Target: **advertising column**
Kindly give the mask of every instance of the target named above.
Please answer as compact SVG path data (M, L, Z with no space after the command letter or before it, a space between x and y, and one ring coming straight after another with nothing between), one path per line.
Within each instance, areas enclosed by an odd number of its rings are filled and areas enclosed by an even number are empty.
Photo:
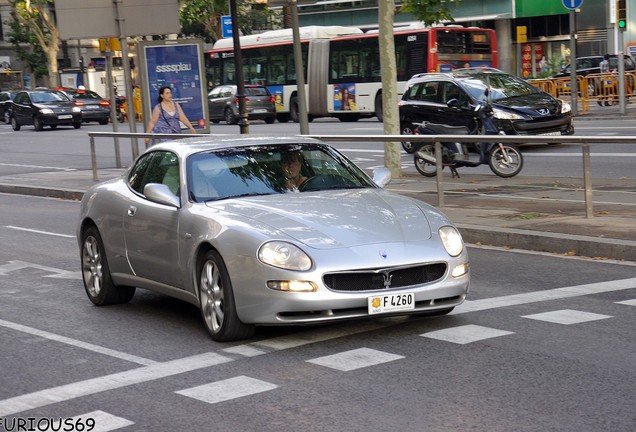
M139 44L139 57L141 65L141 88L145 126L150 119L152 109L157 102L159 88L166 86L171 88L174 101L178 103L196 130L205 133L209 133L208 109L207 100L207 85L203 59L203 42L191 39L186 40L175 40L143 42Z

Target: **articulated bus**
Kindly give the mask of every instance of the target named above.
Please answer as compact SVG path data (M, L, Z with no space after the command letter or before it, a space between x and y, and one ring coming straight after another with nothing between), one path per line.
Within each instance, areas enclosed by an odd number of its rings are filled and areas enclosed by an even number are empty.
M356 121L360 118L376 116L382 122L382 96L378 31L372 30L365 33L360 28L333 26L312 26L299 28L306 86L308 115L310 119L321 117L336 117L343 121ZM398 90L401 94L407 80L413 75L424 72L446 72L457 68L484 66L497 67L497 53L495 30L453 25L427 28L416 26L396 28L394 32ZM266 85L276 100L277 117L279 121L298 121L298 105L292 33L290 29L267 31L261 34L240 37L245 83ZM235 68L232 38L218 40L206 57L206 71L209 85L235 84Z

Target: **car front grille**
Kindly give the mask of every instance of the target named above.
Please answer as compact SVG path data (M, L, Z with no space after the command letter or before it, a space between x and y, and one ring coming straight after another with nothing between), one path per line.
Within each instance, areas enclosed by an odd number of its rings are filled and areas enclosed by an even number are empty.
M373 269L339 273L331 273L323 276L323 281L328 288L335 291L369 291L385 289L392 289L425 284L441 279L446 272L447 265L444 263L435 263L403 268Z

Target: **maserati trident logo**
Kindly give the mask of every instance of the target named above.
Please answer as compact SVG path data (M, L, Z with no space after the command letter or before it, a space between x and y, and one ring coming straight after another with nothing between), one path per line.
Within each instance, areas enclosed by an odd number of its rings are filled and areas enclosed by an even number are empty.
M390 288L391 284L392 276L391 274L383 274L384 282L383 280L384 288L386 289Z
M537 111L539 114L544 116L549 114L550 113L549 109L545 108L540 108L542 109L538 109Z
M388 254L386 251L382 250L380 250L379 253L380 256L385 259L387 258Z

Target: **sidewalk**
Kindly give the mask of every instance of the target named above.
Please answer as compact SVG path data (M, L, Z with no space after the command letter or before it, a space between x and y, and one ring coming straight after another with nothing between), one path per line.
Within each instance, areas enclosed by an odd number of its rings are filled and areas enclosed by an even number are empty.
M467 243L548 252L567 255L636 262L636 185L630 180L593 179L594 218L586 218L582 180L569 178L543 178L518 176L513 179L502 179L494 175L471 175L462 173L460 180L444 176L444 205L441 209L458 226ZM94 183L91 170L81 171L61 171L5 176L0 176L0 192L80 200L84 192ZM416 198L436 206L438 201L436 180L424 178L418 174L405 174L403 178L393 180L385 189ZM123 174L124 169L102 169L98 172L100 182Z

